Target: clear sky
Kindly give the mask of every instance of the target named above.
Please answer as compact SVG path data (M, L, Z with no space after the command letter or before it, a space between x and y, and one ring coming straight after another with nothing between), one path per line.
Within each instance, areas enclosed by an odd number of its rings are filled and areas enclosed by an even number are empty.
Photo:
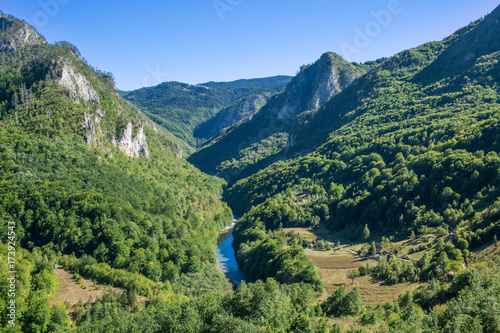
M302 64L311 64L327 51L339 53L349 60L361 62L391 56L398 52L432 40L440 40L462 27L492 11L499 4L499 0L277 0L146 0L142 1L116 0L28 0L18 1L0 1L0 10L30 22L50 42L64 40L76 45L90 64L100 69L114 73L119 90L130 90L167 81L179 81L193 84L211 81L222 81L279 75L294 75Z

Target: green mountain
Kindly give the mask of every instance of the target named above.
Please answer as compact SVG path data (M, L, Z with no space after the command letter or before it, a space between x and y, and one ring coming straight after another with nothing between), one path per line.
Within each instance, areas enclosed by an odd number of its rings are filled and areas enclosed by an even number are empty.
M249 88L260 89L276 89L283 90L293 77L282 75L264 78L246 79L242 79L234 81L222 82L217 82L211 81L206 83L202 83L201 85L213 88L226 89Z
M259 93L255 92L236 101L231 105L221 110L213 117L207 121L201 124L195 129L194 134L195 137L203 137L212 139L224 133L231 127L236 124L254 115L261 107L265 105L271 96L269 93Z
M203 272L222 280L213 263L217 231L232 221L231 210L216 197L221 194L223 181L204 174L178 156L179 145L172 140L173 136L157 126L137 109L119 96L112 79L107 73L97 72L82 60L77 49L69 43L61 42L51 46L25 22L1 13L0 18L0 203L0 230L2 246L2 258L6 258L3 245L10 241L26 259L19 269L18 321L24 331L47 331L43 311L50 311L48 300L54 290L44 290L44 286L54 283L53 268L48 261L65 260L65 265L87 277L146 295L163 290L167 294L173 293L169 283L181 276ZM7 294L2 293L0 307L3 313L0 317L2 327L6 327ZM2 260L1 279L7 281L7 260Z
M498 141L500 51L499 28L500 9L496 9L492 14L460 30L442 42L432 42L396 55L384 61L316 110L300 114L290 135L293 142L288 144L288 153L292 155L298 152L314 151L308 155L278 162L239 182L226 191L225 198L234 210L245 213L255 206L247 218L263 224L272 230L280 226L316 226L320 223L326 224L330 230L343 231L352 239L357 239L365 225L380 235L406 237L413 230L416 234L421 233L424 227L437 227L445 223L457 229L454 242L462 248L473 248L491 240L500 230L495 214L499 201L497 168L500 164ZM305 193L312 198L304 205L293 204L296 196Z
M236 183L223 196L233 209L245 214L234 229L236 257L247 276L262 279L273 277L281 281L298 279L316 286L317 279L302 249L293 245L299 242L293 232L286 235L282 228L299 227L314 229L322 226L349 241L362 241L368 238L399 241L424 237L431 231L449 237L438 239L434 254L427 253L419 260L402 262L394 255L381 257L371 275L392 285L407 281L430 282L420 291L405 296L410 301L416 296L418 304L429 311L417 316L413 304L382 331L397 332L416 332L425 327L437 332L466 330L467 322L477 321L476 329L493 332L500 328L498 320L479 314L481 298L497 302L487 296L490 287L498 286L497 282L482 282L481 272L470 269L452 281L444 293L436 281L443 281L463 269L473 253L490 244L498 244L497 236L500 232L499 122L500 118L500 6L494 12L462 29L440 42L431 42L386 59L315 110L298 115L289 136L286 155L296 157L279 161ZM337 317L357 315L360 308L347 307L343 302L360 296L346 294L345 286L340 288L322 304L326 315ZM373 324L366 313L360 317L361 322ZM282 270L282 259L294 269ZM498 260L488 265L496 272ZM476 281L463 284L465 276ZM325 246L321 239L314 246ZM440 315L439 305L447 308ZM364 274L360 267L354 274Z
M335 95L351 84L355 79L367 71L369 64L361 65L348 63L339 56L332 53L326 53L314 64L302 67L299 74L289 83L285 91L272 97L270 101L253 117L232 128L223 135L214 139L190 157L189 161L205 172L217 175L231 181L248 176L259 169L266 166L283 157L289 144L289 132L293 128L296 117L304 112L316 109Z
M238 122L243 119L256 113L269 97L283 90L291 78L286 76L276 76L276 77L246 80L240 80L232 82L212 82L196 85L190 85L177 82L166 82L154 87L144 88L129 92L122 92L122 96L137 106L154 121L193 147L198 147L211 138L221 130ZM224 109L223 115L218 114Z

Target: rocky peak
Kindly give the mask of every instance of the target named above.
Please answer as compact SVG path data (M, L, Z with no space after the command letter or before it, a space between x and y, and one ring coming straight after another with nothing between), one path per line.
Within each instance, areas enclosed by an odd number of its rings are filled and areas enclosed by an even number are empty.
M28 45L46 44L44 38L39 35L33 27L26 22L15 18L9 15L6 15L0 12L0 51L5 52L12 51Z
M333 53L325 53L314 64L302 67L298 75L292 80L283 94L277 98L271 110L271 115L279 119L289 118L308 110L314 110L324 103L351 83L364 72L362 68L347 62L338 55Z

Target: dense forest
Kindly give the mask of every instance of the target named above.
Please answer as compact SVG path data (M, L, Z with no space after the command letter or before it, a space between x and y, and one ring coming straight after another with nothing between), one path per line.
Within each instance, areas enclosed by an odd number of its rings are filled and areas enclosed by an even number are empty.
M67 42L49 44L28 23L0 12L0 332L352 332L500 332L499 156L500 8L439 42L434 42L367 64L351 64L328 52L316 63L302 67L295 79L280 77L191 86L173 82L129 93L117 92L112 75L95 69L86 62L76 47ZM353 255L363 263L346 272L352 283L327 288L324 275L310 255L313 251L328 259L343 247L315 236L311 242L291 228L312 232L321 228L344 236L343 241L362 244ZM215 253L218 231L232 223L231 208L243 215L234 228L234 247L239 265L248 281L235 286L217 269ZM76 284L86 288L84 280L110 289L87 301L54 303L63 269ZM363 277L384 287L405 285L400 294L376 304L365 302L366 296L353 282ZM417 260L399 256L397 250L382 254L378 247L389 249L399 240L428 239L413 249L422 253ZM228 180L207 175L179 156L182 147L201 144L195 133L201 132L211 141L188 160ZM8 291L15 288L16 325L10 325ZM239 118L217 134L211 130L229 116ZM139 108L120 96L149 102ZM16 283L9 282L14 269Z
M280 222L284 226L315 225L316 221L325 223L332 230L349 228L354 238L366 223L374 231L384 235L407 236L412 230L417 233L422 226L435 227L446 223L457 229L456 243L463 247L476 246L492 239L500 230L496 223L498 188L498 93L499 53L490 51L499 41L476 39L491 30L499 32L496 20L497 11L487 18L474 23L441 42L435 42L404 52L386 60L357 81L356 90L351 86L335 96L314 114L302 116L310 118L296 132L296 149L302 149L319 135L318 127L309 124L322 121L324 127L330 126L339 128L331 132L325 143L308 155L278 162L237 183L226 192L225 197L232 208L244 213L254 206L258 206L253 212L268 228L275 229ZM470 61L463 71L435 82L424 76L428 67L456 50L464 40L473 39L484 47L475 62ZM296 205L294 197L306 192L311 198L306 205Z

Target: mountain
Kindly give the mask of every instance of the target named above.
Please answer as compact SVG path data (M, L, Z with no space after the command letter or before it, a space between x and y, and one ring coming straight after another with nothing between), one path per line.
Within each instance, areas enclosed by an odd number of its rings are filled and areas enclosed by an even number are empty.
M497 38L500 34L500 8L493 13L458 31L441 42L432 42L400 53L384 61L354 82L316 110L301 114L296 121L290 135L293 139L288 148L289 154L306 151L313 151L307 155L278 162L237 183L227 190L224 196L233 209L243 213L252 210L248 217L273 229L279 226L316 226L323 222L331 231L343 231L351 239L356 240L366 224L372 231L386 236L407 237L412 230L415 234L421 233L423 227L436 228L445 223L457 229L454 240L457 246L469 249L490 241L500 229L496 216L500 181L496 169L500 165L498 140L500 136L497 125L500 112L499 98L500 46ZM306 193L310 198L306 205L294 205L295 197Z
M1 256L6 258L7 242L15 243L18 254L18 324L26 331L46 331L51 312L48 302L57 285L52 264L64 261L67 268L103 283L111 284L148 296L155 290L155 294L173 295L169 283L186 274L196 274L201 271L223 281L213 264L217 231L232 222L231 210L217 198L221 194L223 181L206 175L179 157L179 146L172 135L152 122L134 106L120 97L111 76L95 70L83 61L76 47L64 41L50 45L28 24L9 15L0 14L0 205ZM5 281L8 269L6 259L3 263L0 275ZM0 306L4 312L8 299L2 296ZM7 317L0 317L2 327L7 327Z
M489 15L459 30L441 42L431 42L403 52L385 60L357 79L317 109L298 115L291 130L287 155L296 157L278 161L237 182L224 192L224 198L233 209L243 214L233 232L238 262L247 276L262 279L271 277L297 279L290 271L283 273L281 258L305 281L315 286L316 279L304 257L310 250L295 249L294 260L289 257L298 236L295 228L306 228L316 235L326 235L338 242L363 244L369 238L373 242L356 248L362 260L377 252L375 241L400 244L422 244L408 253L423 251L423 257L397 258L399 250L381 252L372 276L392 286L406 281L426 283L425 287L408 296L429 311L425 318L411 315L395 324L389 324L395 332L415 332L428 325L442 304L451 310L439 315L442 324L432 324L436 332L445 332L453 327L463 331L466 314L457 308L481 308L472 287L481 285L480 273L473 268L476 254L486 251L495 259L482 272L498 272L498 235L500 231L500 130L498 125L500 118L500 6ZM323 304L326 313L336 317L343 316L342 298L351 298L342 286ZM462 289L463 277L476 274L479 280ZM433 252L427 252L429 234L437 238ZM310 244L319 249L329 244L322 239L317 238ZM483 325L485 331L498 331L499 323ZM438 300L439 287L439 280L447 296ZM480 297L486 297L488 288L483 285ZM467 312L476 320L480 320L478 313ZM350 276L365 274L359 269ZM330 265L338 264L339 260L330 259ZM326 265L317 264L322 268L326 273ZM408 314L416 310L411 305ZM320 257L309 255L319 261Z
M264 78L246 79L242 79L233 81L223 82L216 82L212 81L205 83L200 84L200 85L213 88L226 89L246 88L263 89L277 89L282 90L290 81L293 77L282 75Z
M248 175L282 157L290 144L289 135L297 116L304 112L314 110L347 87L358 77L367 71L372 64L361 65L348 63L339 56L332 53L325 53L318 61L311 65L302 67L299 74L288 84L284 92L272 97L266 105L256 114L251 118L232 128L223 135L214 139L190 157L189 161L205 172L216 174L231 181Z
M461 29L441 42L433 42L402 52L391 58L386 60L375 69L364 76L342 94L340 94L313 113L306 114L298 121L291 135L294 139L294 146L289 152L309 151L325 142L331 133L374 107L368 103L372 96L381 96L381 84L388 84L386 74L396 79L390 84L401 83L401 87L412 86L412 90L416 87L430 87L437 82L447 85L432 92L427 96L444 96L448 97L447 93L456 92L470 77L469 73L473 76L480 76L487 68L480 69L497 57L497 53L500 49L500 42L497 37L499 30L497 22L498 10L495 10L486 20L482 20ZM399 113L409 107L395 102L393 97L389 98L389 94L385 93L387 97L386 107L394 110L396 104L404 108ZM436 107L418 95L412 91L408 94L421 103ZM488 70L494 80L499 78L495 67ZM482 81L481 85L486 86L490 83Z
M194 136L196 137L215 138L222 130L222 134L230 127L247 118L253 116L270 98L270 93L257 93L257 92L241 98L228 107L221 110L213 117L207 121L199 125L194 132Z
M286 76L278 76L268 78L245 80L240 80L232 82L212 82L196 85L190 85L177 82L166 82L154 87L144 88L130 92L122 92L122 96L137 106L154 121L193 147L198 147L211 138L221 130L257 112L262 104L261 100L266 100L271 96L283 90L291 78ZM232 111L225 111L223 115L219 115L219 111L230 107Z

